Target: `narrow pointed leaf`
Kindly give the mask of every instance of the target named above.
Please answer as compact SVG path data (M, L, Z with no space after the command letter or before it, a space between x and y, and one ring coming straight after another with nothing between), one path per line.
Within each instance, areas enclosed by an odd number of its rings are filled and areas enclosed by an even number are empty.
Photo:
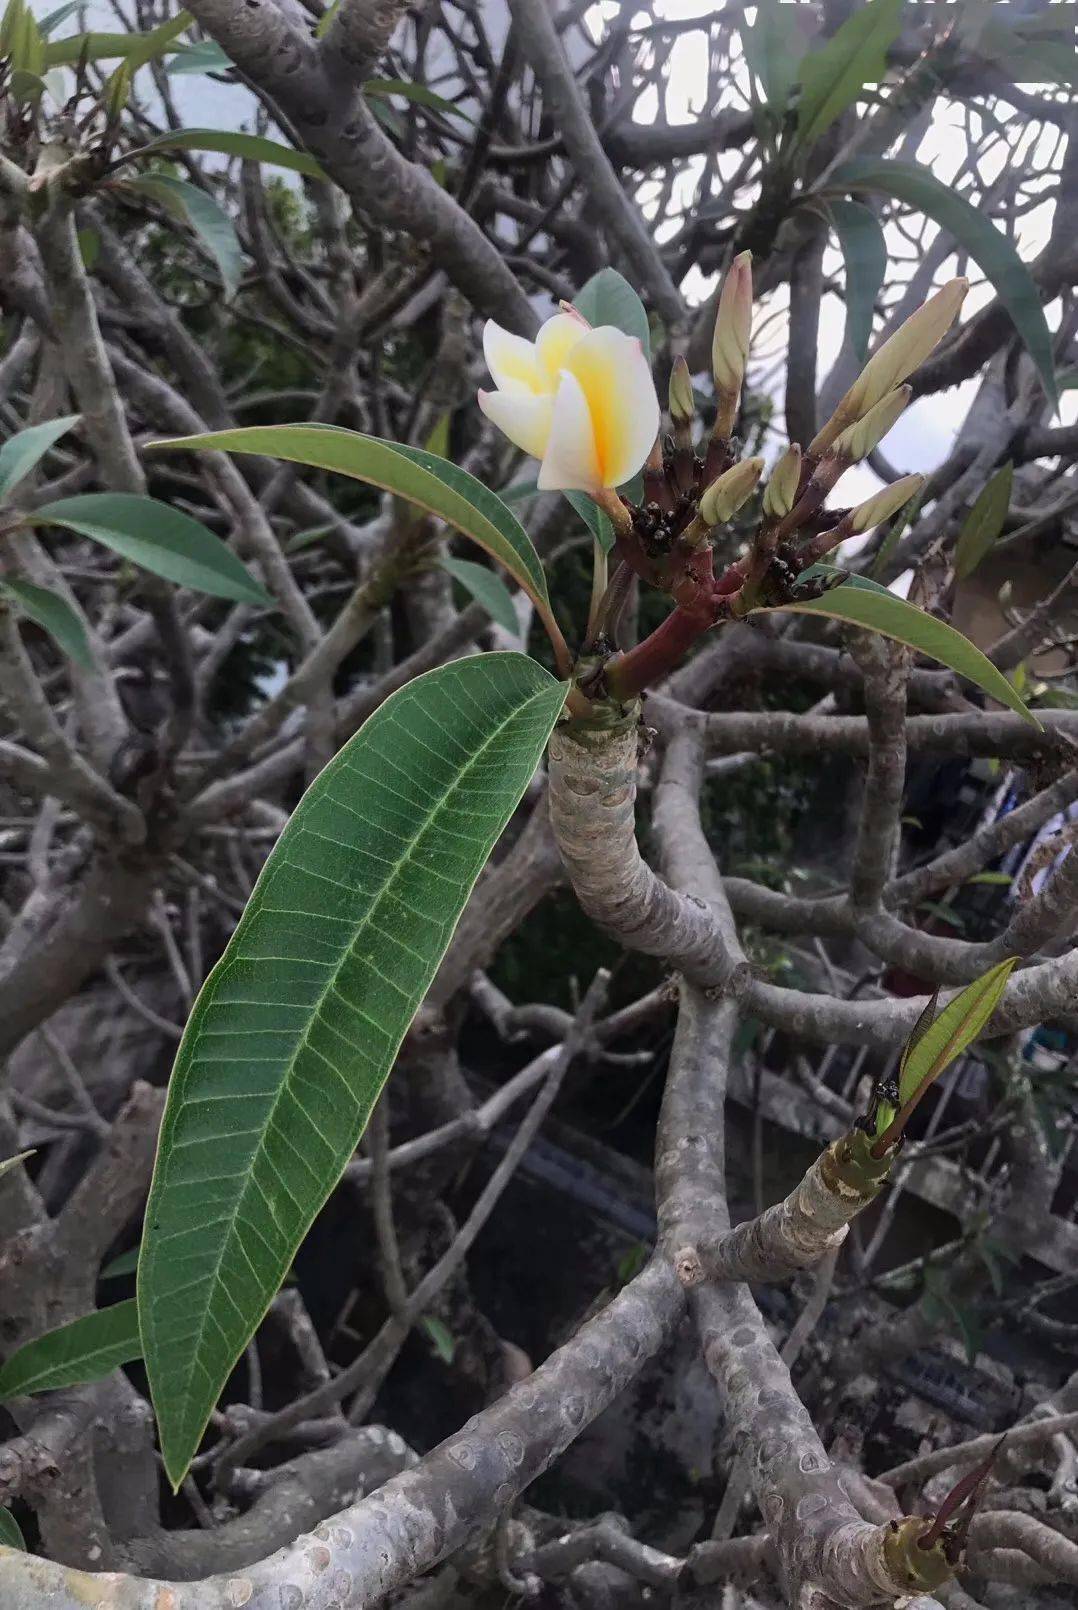
M474 122L473 118L461 108L422 84L403 79L368 79L363 86L364 94L369 97L384 98L401 98L436 111Z
M425 450L397 444L338 427L307 425L279 425L230 430L155 443L160 448L195 450L220 450L267 455L343 474L380 487L414 503L447 521L497 559L534 601L544 621L552 621L545 575L537 552L519 520L496 495L461 468Z
M0 1509L0 1546L26 1551L26 1545L20 1527L12 1514L7 1509Z
M272 607L273 600L220 538L194 518L156 499L124 493L87 493L43 505L27 517L35 524L56 524L98 542L141 567L176 584L230 600Z
M482 605L493 620L517 638L520 634L520 625L512 597L501 578L489 568L473 562L447 557L440 561L441 566L466 589L470 596Z
M986 693L1039 728L1040 724L1008 680L974 644L947 624L875 584L865 585L865 578L857 578L857 585L851 582L833 589L818 599L780 606L787 610L833 618L873 630L926 654L981 687Z
M194 23L191 13L182 11L156 28L145 32L93 32L70 35L47 44L45 55L46 65L75 65L82 59L92 62L109 59L136 58L140 66L163 53L166 46Z
M1009 461L995 472L977 497L964 522L956 544L954 565L956 578L963 580L972 574L990 550L1001 532L1009 508L1013 482L1013 466Z
M53 591L16 578L10 578L0 584L0 593L11 598L22 614L42 628L74 663L86 670L94 668L84 621L61 595Z
M79 10L82 0L66 0L66 2L47 14L39 23L39 30L42 36L47 39L62 22Z
M9 1158L0 1160L0 1177L28 1159L36 1153L31 1149L15 1155Z
M888 51L900 32L903 0L869 0L868 4L857 7L826 43L803 58L800 74L802 93L798 108L798 135L807 144L813 144L841 114L856 101L866 84L881 82L886 72Z
M191 45L177 47L166 66L165 71L170 75L177 75L228 72L235 64L216 40L205 39Z
M862 203L836 198L829 205L845 263L846 309L846 333L853 351L862 363L866 362L872 333L875 304L887 269L887 250L882 228L876 215Z
M133 1299L109 1308L98 1310L49 1332L24 1345L0 1368L0 1401L36 1392L84 1384L101 1379L119 1366L142 1357L135 1303Z
M235 934L195 1003L171 1077L137 1278L142 1335L166 1470L177 1485L190 1464L220 1391L286 1274L299 1245L351 1156L483 865L532 776L564 701L566 687L519 653L466 658L417 678L385 702L311 785L268 859Z
M917 1096L978 1038L998 1005L1018 958L1011 957L997 965L954 997L925 1030L906 1058L901 1071L899 1093L903 1106Z
M592 326L611 325L640 340L645 354L650 360L650 327L645 309L635 290L617 270L607 267L592 276L574 299L573 306Z
M56 442L79 422L81 416L75 415L61 417L23 430L10 437L0 448L0 500L6 500L17 486Z
M155 201L174 216L189 224L216 263L225 289L226 300L231 300L238 289L242 275L242 254L238 238L230 218L214 198L196 185L170 175L156 174L124 180L122 187Z
M326 178L325 171L317 161L307 153L264 137L242 132L201 128L183 128L163 134L141 146L130 155L141 156L167 150L207 151L272 165L316 178Z
M828 188L837 191L874 191L908 203L945 229L969 252L992 283L1038 369L1051 403L1057 400L1051 337L1036 286L1010 240L996 228L991 219L921 165L873 157L858 157L839 166L829 177Z
M610 519L588 494L577 491L566 491L563 495L589 530L595 540L606 554L614 550L615 536L613 525Z

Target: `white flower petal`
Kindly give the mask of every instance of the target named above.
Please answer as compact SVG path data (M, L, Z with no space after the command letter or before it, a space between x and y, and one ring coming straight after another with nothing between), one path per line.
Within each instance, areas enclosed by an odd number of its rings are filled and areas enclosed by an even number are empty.
M554 406L553 395L538 396L513 391L481 392L477 395L481 410L516 446L537 459L543 458L551 431L551 419Z
M570 353L590 330L590 326L575 313L563 312L548 319L540 329L535 343L538 362L548 377L551 387L556 389L560 372L566 366Z
M649 364L639 341L608 325L590 331L570 352L567 367L579 383L586 398L592 423L602 487L614 487L624 484L642 468L657 438L660 422L660 408Z
M493 320L487 320L483 334L484 356L489 370L499 390L510 393L540 395L552 392L554 387L539 362L535 345L497 325Z
M603 484L587 399L579 381L567 370L562 373L554 401L549 439L537 482L539 490L577 490L595 493Z

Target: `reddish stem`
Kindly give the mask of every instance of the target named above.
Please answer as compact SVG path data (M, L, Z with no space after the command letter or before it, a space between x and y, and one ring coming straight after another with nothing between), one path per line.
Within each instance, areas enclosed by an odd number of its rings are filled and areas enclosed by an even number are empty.
M714 616L696 611L690 613L681 608L675 608L649 637L623 655L607 663L604 674L607 689L615 699L626 703L678 666L697 639L714 624Z

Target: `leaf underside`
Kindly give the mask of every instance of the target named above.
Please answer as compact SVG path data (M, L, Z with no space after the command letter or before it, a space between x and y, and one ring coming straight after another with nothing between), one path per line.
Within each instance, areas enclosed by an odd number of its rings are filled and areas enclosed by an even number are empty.
M521 654L495 654L462 660L418 678L384 703L310 786L266 864L234 936L196 1001L173 1070L148 1208L138 1278L140 1321L166 1470L177 1485L189 1466L221 1389L293 1261L296 1249L349 1160L483 864L531 778L564 700L565 687Z

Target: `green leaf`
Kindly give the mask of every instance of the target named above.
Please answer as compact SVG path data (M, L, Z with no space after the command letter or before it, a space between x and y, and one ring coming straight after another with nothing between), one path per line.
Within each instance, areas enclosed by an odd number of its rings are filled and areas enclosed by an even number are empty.
M1039 728L1040 724L1005 677L978 648L954 628L862 577L833 589L818 599L779 606L790 611L826 616L873 630L926 654L981 687L989 695Z
M20 1528L14 1517L8 1510L0 1508L0 1546L26 1551L26 1545Z
M533 600L548 629L553 622L545 576L538 554L521 524L500 499L466 471L424 450L393 443L342 428L310 425L281 425L238 429L154 443L154 447L245 452L276 457L340 473L380 487L410 501L447 521L498 559Z
M329 521L297 532L285 545L285 551L290 554L300 551L310 546L335 529L339 522Z
M333 0L319 19L315 28L315 37L320 39L325 37L341 6L342 0Z
M401 98L444 114L459 117L469 122L474 122L473 118L459 107L422 84L402 79L368 79L363 86L363 92L367 97L388 98Z
M798 137L807 144L813 144L839 116L856 101L865 85L882 81L887 71L887 52L900 33L903 0L869 0L868 4L857 7L831 38L818 50L813 51L802 60L800 76L802 92L798 108Z
M875 305L887 269L887 250L882 228L876 215L861 203L836 198L830 202L830 209L844 259L846 274L846 335L855 354L862 363L866 362L871 338Z
M1009 886L1013 883L1012 875L1001 872L989 871L981 871L964 880L967 885Z
M604 552L608 553L613 550L615 539L614 528L609 518L587 493L566 490L563 494Z
M504 503L511 504L528 500L538 494L537 481L534 479L526 481L516 482L506 488L502 488L498 495Z
M45 51L45 65L75 65L81 61L94 62L107 59L131 59L138 65L144 65L162 53L171 41L192 26L194 19L190 13L181 11L154 29L143 32L94 32L71 35L48 44Z
M879 548L872 565L871 576L873 580L884 573L901 539L907 530L918 519L926 488L922 487L896 515Z
M573 305L592 327L611 325L640 340L645 356L650 360L650 329L647 314L637 293L617 270L607 267L590 278L574 300Z
M0 1160L0 1177L28 1159L35 1155L35 1151L32 1149L20 1153L6 1159Z
M975 1041L989 1021L998 1004L1018 958L1011 957L997 965L954 997L924 1031L906 1058L901 1070L899 1092L902 1106L916 1098L961 1054Z
M452 1365L455 1356L456 1346L455 1340L445 1324L435 1315L425 1315L422 1320L422 1324L428 1335L437 1354L446 1365Z
M84 1384L104 1378L120 1365L137 1360L142 1354L134 1299L105 1309L98 1310L49 1332L24 1345L0 1369L0 1401L37 1392Z
M973 573L992 547L1000 534L1009 508L1013 482L1013 465L1009 462L999 468L985 485L972 506L964 522L956 544L954 563L956 579L963 580Z
M743 50L750 69L760 81L768 107L780 118L784 114L798 76L798 70L807 49L807 40L796 20L796 8L777 0L758 0L755 23L751 29L745 26L742 13L741 34Z
M165 69L169 75L197 74L227 72L235 66L231 59L216 40L205 39L191 45L177 47Z
M150 572L176 584L230 600L272 607L275 602L218 536L192 517L154 498L124 493L87 493L43 505L25 517L32 524L56 524L95 541Z
M0 500L7 500L14 488L39 462L48 450L80 421L81 416L76 414L58 418L23 430L9 437L0 450Z
M79 10L83 0L66 0L66 3L61 5L38 22L39 31L44 38L48 38L62 22Z
M128 158L168 150L206 151L239 157L245 160L268 164L300 173L316 179L326 179L326 174L320 164L308 153L261 136L235 131L200 128L184 128L162 134L129 154Z
M235 229L228 215L213 197L195 185L170 175L157 174L125 179L119 188L137 193L157 202L173 215L189 225L216 262L224 287L226 301L232 299L238 289L242 274L242 253Z
M972 206L950 186L919 165L872 157L856 157L838 167L827 180L829 189L848 191L866 190L884 194L910 204L949 232L972 256L994 286L1001 302L1007 309L1040 374L1050 402L1057 402L1051 338L1036 286L1009 239L998 230L987 215Z
M487 567L473 562L446 557L439 561L442 567L467 590L470 596L483 606L492 619L515 637L520 636L520 624L511 595L501 578Z
M350 1158L481 869L530 780L564 702L566 688L521 654L468 657L418 677L382 704L308 789L266 863L235 934L195 1003L170 1082L139 1267L139 1305L147 1365L167 1472L177 1485L189 1466L221 1389L291 1265L297 1248Z
M60 594L20 579L9 578L0 583L0 594L11 598L22 614L42 628L74 663L87 670L93 669L93 660L84 622L80 616Z
M101 238L97 230L88 227L77 231L77 242L83 265L87 272L92 272L100 255Z
M136 1246L111 1261L99 1274L99 1279L103 1281L115 1279L135 1273L138 1264L140 1248Z

